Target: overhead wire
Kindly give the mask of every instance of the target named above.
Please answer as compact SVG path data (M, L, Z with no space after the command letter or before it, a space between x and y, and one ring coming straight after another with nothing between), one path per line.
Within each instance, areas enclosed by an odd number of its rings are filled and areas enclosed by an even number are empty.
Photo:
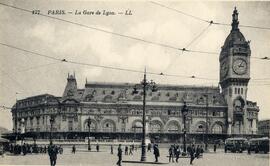
M51 16L40 13L40 14L34 16L41 16L53 19L64 22L79 26L90 29L98 31L105 33L114 35L130 39L146 43L163 47L172 49L177 50L188 52L200 53L207 54L213 54L213 52L204 51L196 50L190 50L185 48L181 48L165 44L157 42L155 42L139 38L131 36L118 33L109 31L102 29L90 26L80 23L79 23L72 21L67 20L56 17ZM11 5L10 5L0 2L0 6L1 5L15 9L30 13L32 13L32 11L28 9L23 9L25 8L18 7Z
M144 73L144 71L132 69L126 68L115 67L103 65L100 65L88 63L83 62L71 61L71 60L55 58L47 55L43 54L28 50L17 47L9 44L5 44L1 42L0 41L0 45L1 45L14 49L28 53L32 54L30 55L35 55L40 56L45 58L54 59L55 61L73 64L78 65L88 66L93 67L97 67L101 68L117 70L124 71L139 73ZM151 72L147 72L148 74L157 75L173 77L191 78L194 79L204 79L204 77L199 77L192 75L189 76L185 75L177 75L169 74L161 72L159 73Z
M131 36L118 33L109 31L102 29L90 26L75 22L59 18L47 15L41 13L37 15L34 16L41 16L46 17L57 20L72 24L86 28L102 32L109 34L117 35L118 36L135 40L150 44L159 46L172 49L179 50L183 52L189 52L205 54L219 54L216 52L205 51L197 50L193 50L184 48L180 48L173 46L157 42L150 41L143 39ZM28 9L23 9L25 8L18 7L0 2L0 6L1 5L15 9L30 13L32 13L32 11ZM269 60L269 57L263 57L265 58L256 57L259 59L265 59ZM212 21L206 21L211 24L217 24ZM52 57L51 59L59 60L61 59L57 58ZM192 18L196 18L195 16ZM254 56L253 58L255 58Z
M15 71L16 72L18 73L27 71L39 68L44 67L45 67L56 64L61 63L59 62L55 62L51 63L45 64L34 66L27 68ZM0 74L0 76L2 75L4 74Z
M150 3L163 7L174 11L178 13L180 13L187 16L203 22L210 23L209 21L196 16L192 15L176 9L174 8L169 7L160 3L158 3L154 1L149 1Z
M210 22L209 25L205 28L193 39L187 44L185 48L189 48L187 47L191 46L191 44L192 44L200 37L207 31L212 24Z
M25 52L32 54L30 55L35 55L46 58L53 59L59 62L69 63L71 64L87 66L93 67L97 67L101 68L117 70L130 72L139 73L144 73L144 71L132 69L126 68L115 67L103 65L99 65L95 64L81 62L73 61L65 59L61 59L52 57L44 54L39 53L24 49L11 45L0 42L0 46L1 45L14 49ZM193 79L210 80L218 80L216 79L203 77L199 77L194 75L183 75L169 74L162 72L159 73L155 72L147 72L148 74L165 76L172 77L190 78Z
M148 1L151 3L164 8L171 10L184 15L200 21L202 22L215 24L216 25L231 26L231 24L227 23L218 22L216 21L203 19L199 17L192 15L182 11L165 5L154 1ZM241 25L240 23L239 27L251 28L258 29L266 30L270 30L270 27L253 26L251 25Z

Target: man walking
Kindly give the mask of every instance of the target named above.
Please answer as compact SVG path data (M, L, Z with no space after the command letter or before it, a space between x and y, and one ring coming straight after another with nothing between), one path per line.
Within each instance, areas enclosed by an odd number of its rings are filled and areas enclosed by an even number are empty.
M175 149L176 162L178 163L178 161L181 151L179 145L177 145Z
M128 146L126 144L125 149L125 155L128 155Z
M158 162L158 158L160 155L159 151L158 146L156 143L153 148L154 153L153 151L155 158L155 162Z
M216 143L214 143L214 151L216 154Z
M120 166L121 166L122 158L122 152L121 145L120 143L118 148L118 152L117 156L118 154L118 158L117 165Z
M111 154L113 154L113 145L111 145Z
M55 166L56 165L57 155L57 148L55 146L55 144L54 146L51 142L48 148L48 153L50 158L50 162L51 166Z
M169 149L169 162L171 162L171 159L173 163L174 161L174 148L172 144Z
M97 144L96 147L97 152L99 152L99 144Z
M200 150L201 152L199 145L197 145L195 157L198 159L199 159L200 155Z
M195 158L194 153L195 155L195 150L194 143L190 149L190 165L194 164L192 163Z
M76 152L76 148L74 144L72 148L72 153L75 154Z

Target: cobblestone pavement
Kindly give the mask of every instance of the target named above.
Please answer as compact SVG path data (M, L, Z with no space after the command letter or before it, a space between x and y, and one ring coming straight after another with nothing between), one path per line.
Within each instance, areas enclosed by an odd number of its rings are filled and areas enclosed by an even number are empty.
M225 153L220 149L217 153L210 152L204 154L203 158L195 159L193 165L202 166L269 166L269 154L254 154L249 155L246 153ZM116 146L114 150L114 155L110 154L110 150L109 147L101 147L100 152L87 152L86 149L78 149L76 154L71 154L71 149L67 148L64 149L64 154L58 156L57 165L76 165L107 166L116 165L117 158L116 151ZM0 157L0 165L49 165L49 158L47 154L35 154L23 156L22 155L16 156L6 154L4 157ZM163 165L177 166L175 165L188 166L189 164L189 158L180 158L178 163L168 163L168 158L166 157L168 153L168 149L164 148L160 149L161 156L159 160L161 163L167 163ZM141 152L139 149L136 153L135 151L133 155L128 156L123 154L123 160L130 161L139 161ZM152 152L147 152L147 161L154 161L154 157ZM132 166L143 165L155 165L153 164L124 163L122 165Z

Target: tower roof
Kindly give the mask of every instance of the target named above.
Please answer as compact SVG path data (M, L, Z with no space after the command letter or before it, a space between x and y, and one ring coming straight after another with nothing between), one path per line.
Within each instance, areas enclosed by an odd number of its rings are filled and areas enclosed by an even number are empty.
M236 43L236 42L240 44L246 44L247 42L244 36L240 31L238 27L239 23L238 18L238 12L235 6L232 16L232 22L231 24L232 28L230 33L227 37L224 43L223 48L224 49L230 48L233 47L234 43Z

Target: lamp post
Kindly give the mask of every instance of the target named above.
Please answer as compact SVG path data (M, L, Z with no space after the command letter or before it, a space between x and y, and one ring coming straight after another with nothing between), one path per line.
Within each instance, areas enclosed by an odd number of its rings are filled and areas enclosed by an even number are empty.
M205 151L209 150L208 149L208 125L209 121L208 114L208 94L203 95L206 97L206 125L205 134L206 132L205 136L206 134L205 145Z
M54 120L54 118L51 114L50 119L50 144L52 144L52 133Z
M145 68L144 74L144 78L140 84L135 85L133 92L133 94L138 94L137 87L140 86L143 88L143 108L142 125L142 141L141 146L142 150L141 155L141 161L146 161L146 113L145 109L146 101L146 90L149 88L151 88L153 92L157 91L156 83L151 80L149 83L146 78L146 70Z
M91 121L90 116L87 120L88 130L88 151L91 151L90 138L90 131Z
M24 126L25 128L25 121L23 117L20 122L20 127L21 131L20 129L21 133L20 131L21 140L21 144L22 144L24 140L24 136L23 135L25 131Z
M183 141L184 151L186 154L186 129L187 131L186 126L186 117L188 113L188 109L185 101L183 107L181 110L182 115L183 115L184 129L184 137Z
M15 106L14 119L15 119L14 123L15 127L14 125L15 140L15 145L17 142L17 118L18 106L17 101L18 103L17 96L17 91L16 94L16 102Z

